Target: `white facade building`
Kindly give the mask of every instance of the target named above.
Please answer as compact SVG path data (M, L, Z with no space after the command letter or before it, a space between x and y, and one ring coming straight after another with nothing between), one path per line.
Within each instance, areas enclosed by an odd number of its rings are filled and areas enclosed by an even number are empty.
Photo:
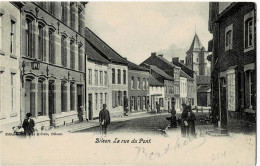
M20 119L20 89L21 87L19 63L20 57L20 10L16 7L16 3L5 2L1 2L0 11L0 124L1 122L0 131L11 131L13 127L19 125L23 119Z

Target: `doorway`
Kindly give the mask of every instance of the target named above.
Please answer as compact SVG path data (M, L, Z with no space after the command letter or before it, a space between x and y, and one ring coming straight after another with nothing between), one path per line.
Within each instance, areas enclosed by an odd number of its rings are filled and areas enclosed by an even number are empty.
M49 81L49 88L48 86L49 90L49 101L48 99L49 105L49 114L50 122L50 126L53 126L53 119L54 109L54 105L55 101L53 100L55 100L54 95L54 91L55 85L53 80Z
M222 77L221 79L220 77L220 90L221 106L221 127L224 129L228 128L227 127L227 111L226 96L226 78Z
M93 101L92 103L93 99L92 98L92 94L88 94L88 110L89 116L89 120L92 120L93 118L93 111L92 106L93 108Z

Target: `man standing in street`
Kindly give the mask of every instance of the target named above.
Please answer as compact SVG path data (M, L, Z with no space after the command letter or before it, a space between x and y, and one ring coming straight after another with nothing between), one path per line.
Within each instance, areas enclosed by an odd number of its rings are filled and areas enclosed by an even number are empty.
M106 136L107 132L107 127L110 123L110 116L109 112L106 108L106 104L103 104L103 109L100 111L99 116L99 120L101 131L102 136L104 133Z
M177 128L176 114L175 105L175 99L173 98L172 97L171 102L172 108L170 112L171 114L171 127L173 128Z

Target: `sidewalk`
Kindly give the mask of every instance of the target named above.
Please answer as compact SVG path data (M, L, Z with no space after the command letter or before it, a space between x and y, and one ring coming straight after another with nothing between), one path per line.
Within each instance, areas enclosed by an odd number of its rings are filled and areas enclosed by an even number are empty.
M68 132L72 133L73 132L90 128L94 127L99 126L99 120L97 119L95 120L85 121L78 123L80 122L66 126L59 127L55 128L45 131L46 132L54 133L52 132L60 133L64 133ZM128 116L123 116L123 115L111 117L111 122L118 122L125 121L133 119L148 117L153 116L157 116L169 114L165 112L166 113L153 114L145 112L135 112L133 113L129 113ZM40 130L39 132L41 132Z

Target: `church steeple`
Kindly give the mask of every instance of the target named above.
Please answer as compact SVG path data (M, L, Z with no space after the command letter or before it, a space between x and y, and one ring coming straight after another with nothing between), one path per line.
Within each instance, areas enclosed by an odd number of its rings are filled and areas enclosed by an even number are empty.
M203 46L196 32L196 26L195 29L195 35L192 42L190 47L188 51L188 52L197 51L202 51L200 50L204 47Z

